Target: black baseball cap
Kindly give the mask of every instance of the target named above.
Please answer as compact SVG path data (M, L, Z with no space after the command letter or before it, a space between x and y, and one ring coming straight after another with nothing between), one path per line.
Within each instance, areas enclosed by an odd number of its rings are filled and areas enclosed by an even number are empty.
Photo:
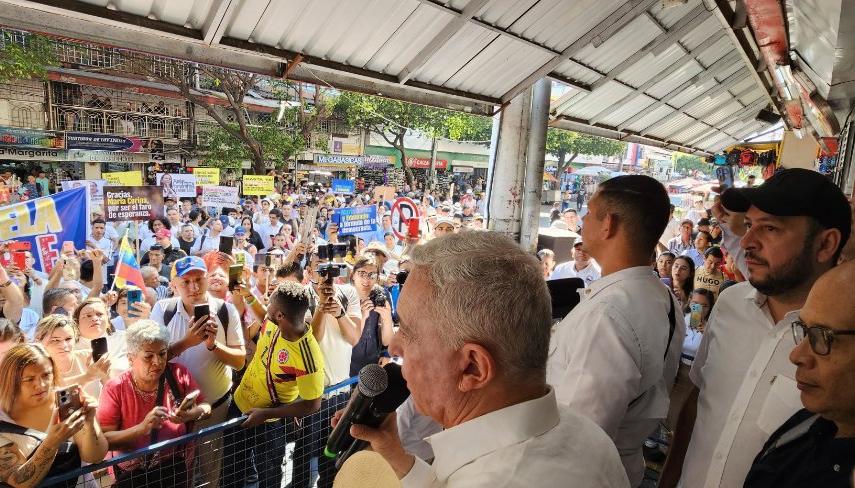
M711 223L710 219L706 218L702 218L698 220L697 225L700 226L707 226L711 225Z
M813 218L824 227L839 229L842 235L842 244L846 243L851 233L851 211L849 203L842 191L827 177L817 172L807 169L795 168L780 170L758 187L750 188L730 188L721 195L721 203L726 209L737 212L745 212L753 205L762 211L775 216L805 216Z

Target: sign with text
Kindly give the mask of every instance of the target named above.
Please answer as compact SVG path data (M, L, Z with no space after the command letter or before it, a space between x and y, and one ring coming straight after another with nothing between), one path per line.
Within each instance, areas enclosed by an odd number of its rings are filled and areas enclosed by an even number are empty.
M342 179L332 179L331 184L331 189L334 193L351 194L355 193L355 184L354 180Z
M115 135L95 133L71 132L67 132L66 137L66 144L68 149L77 149L99 151L121 151L133 153L139 152L142 147L139 137L124 137Z
M364 206L339 208L334 210L333 222L337 222L339 235L355 235L367 233L373 233L377 231L376 218L377 210L376 206L370 205Z
M53 195L11 205L0 207L0 240L5 241L12 240L29 243L35 262L33 268L47 273L51 271L56 260L60 255L62 244L67 241L72 241L77 249L85 249L88 225L87 188L82 187L57 193Z
M147 221L163 215L164 200L160 187L154 186L105 186L104 190L105 208L105 220L109 222L118 221Z
M164 199L170 198L176 200L180 198L196 198L196 176L193 174L184 174L156 173L156 182L162 189Z
M391 201L395 199L396 193L396 188L393 186L379 186L374 188L373 194L375 201Z
M79 149L71 149L67 151L67 159L71 161L94 162L117 163L150 163L151 155L144 153L113 152L109 151L98 151Z
M32 148L5 146L0 146L0 159L7 160L28 160L51 161L57 162L67 160L67 151L62 149L42 148Z
M107 185L120 186L142 186L142 173L139 171L129 171L127 172L113 172L103 173L102 175Z
M65 148L65 138L63 132L6 127L0 127L0 144L22 148L42 148L61 149Z
M99 179L100 180L68 180L60 182L63 191L71 190L82 187L89 189L90 203L94 205L102 206L104 202L103 189L107 181Z
M198 167L193 170L193 174L196 178L196 182L197 186L215 185L219 185L220 181L220 168L210 168Z
M239 206L239 193L237 187L223 186L204 186L202 192L202 205L219 208L228 207L233 208Z
M243 195L262 195L266 196L275 192L274 180L274 176L258 175L243 175Z
M407 157L406 162L407 166L411 168L426 169L430 169L430 158ZM437 159L435 162L435 169L446 169L449 161L442 159Z

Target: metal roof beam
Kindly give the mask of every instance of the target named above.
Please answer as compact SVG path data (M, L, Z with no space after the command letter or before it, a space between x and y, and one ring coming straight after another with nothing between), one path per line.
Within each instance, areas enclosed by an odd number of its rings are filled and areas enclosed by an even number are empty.
M238 8L239 1L235 0L218 0L215 8L204 22L202 30L203 38L203 42L209 45L219 43L223 36L227 27Z
M590 119L592 123L597 123L606 115L611 113L619 107L628 103L638 96L643 94L654 85L681 68L688 62L693 60L697 62L702 68L707 69L697 59L698 56L721 39L724 34L721 34L709 37L694 49L690 51L674 63L664 70L659 72L653 77L638 87L637 90L627 95L620 100L608 106L596 114Z
M692 85L703 83L714 78L721 70L723 66L732 66L733 62L737 61L738 56L733 52L724 56L710 65L705 70L686 81L659 99L653 98L657 101L643 109L628 119L619 124L618 128L622 130L645 117L648 113L661 107L667 105L666 101L674 97Z
M751 92L756 90L756 86L752 85L750 87L736 94L732 94L734 100L735 100L741 105L741 109L745 107L738 99L746 95ZM709 108L697 116L698 118L706 120L706 118L720 108L719 106L714 106ZM662 136L665 140L670 140L672 136L682 131L684 128L679 128L666 135ZM734 81L729 85L734 85L739 83L742 81ZM747 76L747 75L742 77L743 81Z
M617 11L613 12L604 20L595 26L563 50L560 55L556 56L529 75L501 97L502 101L506 102L510 100L565 61L570 59L577 52L589 44L596 38L604 42L613 34L627 25L659 0L632 0L621 5Z
M632 142L684 152L705 155L709 155L709 153L699 148L684 144L666 141L652 136L643 136L627 131L618 131L616 128L608 126L592 126L584 121L563 115L560 115L551 122L550 126L599 136L626 142Z
M466 24L491 0L470 0L462 10L438 33L417 53L401 71L398 75L399 84L404 84L418 72L429 60L434 55L455 35L466 26Z
M677 108L675 112L669 114L641 129L637 132L644 134L650 132L652 128L664 125L675 117L687 112L686 111L702 102L706 99L717 96L728 89L732 85L739 83L746 79L748 76L742 69L727 78L714 85L702 93L699 94ZM702 114L699 118L703 118Z
M733 114L727 116L731 121L721 126L721 129L729 129L735 123L743 120L744 116L753 111L758 111L767 106L768 102L765 98L761 97ZM699 142L709 138L717 130L713 129L714 130L707 130L690 140L685 142L691 145L698 144Z

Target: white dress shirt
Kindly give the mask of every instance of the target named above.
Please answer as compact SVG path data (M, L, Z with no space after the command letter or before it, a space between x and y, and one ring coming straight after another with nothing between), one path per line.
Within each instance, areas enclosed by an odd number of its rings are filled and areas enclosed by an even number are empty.
M554 389L550 390L545 396L486 414L436 434L428 438L435 456L432 466L417 457L413 469L401 480L403 488L415 487L506 488L540 486L546 487L575 486L588 488L628 486L627 479L614 446L602 430L589 420L575 413L570 408L557 406Z
M798 312L790 312L776 325L769 312L766 298L746 281L724 290L714 307L690 372L690 380L700 388L695 426L682 470L682 488L742 486L753 460L771 434L802 406L795 380L795 366L787 359L794 346L790 325Z
M685 330L683 315L676 308L674 333L669 345L669 310L674 299L648 265L625 269L608 275L593 283L582 295L582 300L555 329L551 342L547 367L547 382L556 388L557 400L593 420L614 440L626 469L631 486L638 486L643 477L644 469L642 446L644 440L667 415L671 390L678 366ZM669 353L665 359L666 345Z
M588 266L579 271L575 269L576 262L572 260L567 262L557 265L550 276L550 280L569 278L581 278L584 282L586 287L590 287L593 282L601 278L601 270L594 260L590 260Z
M255 230L259 233L260 236L265 249L272 247L272 242L271 235L277 235L281 230L283 226L282 222L278 222L276 225L272 225L269 221L267 223L261 224L257 226Z

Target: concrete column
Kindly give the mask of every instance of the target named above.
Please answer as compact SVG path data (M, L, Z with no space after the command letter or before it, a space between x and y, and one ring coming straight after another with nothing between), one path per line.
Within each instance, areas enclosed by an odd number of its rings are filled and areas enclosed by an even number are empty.
M518 241L520 236L526 152L530 120L532 89L528 88L513 99L494 117L487 191L488 229L508 235Z
M539 227L545 162L545 148L549 117L551 88L551 81L545 78L536 82L532 90L532 97L530 117L530 123L525 164L525 174L521 226L520 243L523 249L532 253L536 251Z

